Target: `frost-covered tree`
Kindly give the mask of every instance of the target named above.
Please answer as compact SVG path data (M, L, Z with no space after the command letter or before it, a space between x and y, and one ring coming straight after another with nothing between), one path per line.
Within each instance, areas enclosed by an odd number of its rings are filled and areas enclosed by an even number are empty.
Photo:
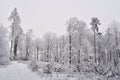
M26 49L25 47L26 51L26 60L29 60L30 56L31 57L33 49L33 39L32 41L33 35L33 30L31 29L29 29L25 36L26 37L25 42Z
M19 15L17 11L17 8L14 8L14 9L8 19L10 19L8 20L12 22L10 27L11 29L10 36L11 40L11 44L10 53L13 54L13 59L16 59L17 58L17 54L18 44L19 37L22 33L23 31L20 25L21 23L21 21Z
M84 21L77 19L79 18L74 18L74 23L71 23L73 26L72 42L72 57L71 55L72 59L71 57L72 63L72 64L77 65L77 70L80 71L80 67L83 67L84 65L84 68L88 67L92 61L91 57L93 57L93 53L92 55L93 51L92 50L93 48L90 43L88 38L86 37L88 36L87 33L88 35L87 31L88 31L86 27L86 23ZM80 66L81 65L83 66Z
M119 56L115 53L118 51L119 51L119 47L120 41L119 43L120 38L119 34L120 34L119 30L120 31L119 25L120 26L118 22L117 21L113 21L109 26L107 30L105 35L106 39L106 43L107 57L107 63L108 63L112 60L113 56L112 54L116 54L116 56Z
M119 60L120 56L119 58L120 52L120 48L119 50L120 44L119 46L120 42L120 35L119 37L120 33L119 30L120 32L120 27L119 29L120 25L117 21L113 21L109 26L109 27L105 35L107 37L106 42L107 47L106 45L107 55L107 61L108 67L112 67L110 68L112 69L114 73L118 72L120 69L119 70L120 58Z
M97 62L96 49L96 33L100 32L99 31L98 25L100 25L100 22L98 18L95 17L91 19L92 21L90 24L92 25L92 29L94 33L94 47L95 59L95 64Z
M67 25L67 29L69 41L69 64L72 64L72 42L73 36L75 29L76 25L78 25L77 21L79 20L75 17L73 17L69 19L66 24Z
M19 36L18 45L18 54L19 52L18 57L20 60L25 60L26 54L26 36L27 35L23 34Z
M43 47L43 41L41 39L37 38L35 39L33 45L34 43L34 47L36 54L36 60L39 60L41 55L42 55Z
M0 26L0 65L8 64L10 55L9 54L9 49L8 45L9 45L8 41L8 37L7 33L8 35L8 30L1 25Z
M81 54L79 53L82 53L82 48L85 46L83 44L85 41L86 36L85 38L86 34L85 36L86 28L86 23L82 21L78 20L77 23L76 27L75 25L76 31L74 35L74 44L76 44L76 47L78 59L78 64L80 64L80 56Z
M71 65L72 60L71 62L72 59L71 59L74 54L74 58L75 56L76 55L77 57L77 61L79 65L80 61L80 54L82 51L82 49L84 45L82 45L86 37L85 38L86 34L85 36L86 30L86 23L85 22L80 20L76 17L72 17L74 18L70 18L70 19L67 23L67 28L69 39L69 49L70 57L70 61L69 61ZM77 56L76 54L74 53L77 53Z
M120 35L119 29L120 31L119 27L119 23L115 21L113 21L109 26L106 31L105 35L102 35L101 38L102 38L101 40L99 35L99 37L98 40L99 38L98 42L99 40L98 51L99 55L98 56L99 65L97 66L96 70L101 76L101 74L104 75L109 74L109 72L111 72L111 76L118 74L119 74L120 70L119 66L120 64L120 59L119 54L120 56L119 42L120 38L119 33ZM100 49L102 50L99 50Z
M67 43L66 44L66 39L65 35L63 35L59 37L58 40L58 46L59 52L58 50L59 54L59 62L64 64L64 62L65 58L64 60L65 54L65 47Z
M56 35L56 33L53 37L53 46L51 47L53 47L51 52L52 54L52 61L58 62L59 63L60 62L60 58L61 56L59 52L59 40Z
M105 49L107 50L105 50L107 54L106 55L107 65L110 61L111 63L111 52L113 40L112 38L112 34L110 28L108 28L104 36L105 36Z
M120 27L119 29L120 25L117 21L113 21L109 26L110 26L110 29L113 36L113 39L116 41L114 42L116 47L120 46L119 45L119 41L118 43L119 39L119 35Z
M49 32L45 34L44 35L45 50L45 54L46 56L45 60L49 62L50 60L51 62L52 56L52 55L54 43L55 38L56 34Z

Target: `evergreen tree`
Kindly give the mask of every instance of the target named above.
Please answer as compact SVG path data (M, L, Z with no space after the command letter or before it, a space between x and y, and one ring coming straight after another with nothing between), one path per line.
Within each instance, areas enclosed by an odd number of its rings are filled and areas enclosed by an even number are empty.
M18 41L19 37L22 33L23 31L20 25L21 23L21 21L19 15L17 11L17 7L16 9L15 7L8 19L12 22L10 28L11 26L11 35L10 33L11 40L11 44L10 53L13 54L13 57L10 58L17 59L17 53Z

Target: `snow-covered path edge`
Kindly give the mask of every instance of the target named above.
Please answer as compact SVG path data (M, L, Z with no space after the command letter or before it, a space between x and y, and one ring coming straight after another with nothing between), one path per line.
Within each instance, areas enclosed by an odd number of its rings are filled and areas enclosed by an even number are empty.
M11 64L4 68L0 68L0 80L42 80L44 79L40 79L40 77L35 73L30 70L27 66L27 64L19 63L15 61L11 63Z

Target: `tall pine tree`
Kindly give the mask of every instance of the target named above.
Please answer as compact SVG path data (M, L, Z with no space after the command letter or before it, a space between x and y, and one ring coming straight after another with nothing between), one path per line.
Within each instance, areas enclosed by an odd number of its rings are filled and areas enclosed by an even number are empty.
M10 53L12 54L11 59L13 58L14 59L18 58L17 57L17 53L18 41L19 37L22 33L23 32L21 26L20 27L21 21L19 15L17 11L17 8L14 8L14 9L8 19L10 19L8 20L12 22L10 28L11 26L11 35L10 33L11 39L11 44Z

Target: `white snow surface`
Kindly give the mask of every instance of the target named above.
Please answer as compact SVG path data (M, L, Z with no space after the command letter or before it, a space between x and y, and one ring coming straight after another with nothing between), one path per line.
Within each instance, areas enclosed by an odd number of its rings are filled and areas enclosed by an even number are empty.
M11 62L11 64L5 67L1 67L0 70L0 80L99 80L97 78L99 77L94 75L95 74L90 74L90 76L93 76L91 77L88 77L82 74L76 75L73 77L67 77L68 74L60 74L52 73L51 77L50 75L48 75L41 73L38 72L38 74L35 72L31 72L33 71L29 69L26 63L21 63L16 61L12 61L14 62ZM93 77L94 77L95 78L91 78ZM106 79L101 79L104 80Z
M53 73L54 77L45 76L42 75L40 76L34 72L33 72L28 68L27 64L23 63L20 63L16 61L12 61L14 62L11 62L11 64L5 67L0 68L0 80L77 80L75 78L71 78L67 79L69 78L59 77L55 77L56 75L58 74L54 74Z
M0 80L44 80L42 79L35 73L31 71L30 70L27 66L27 64L19 63L17 61L13 61L15 62L11 62L13 63L8 66L4 68L0 68Z

